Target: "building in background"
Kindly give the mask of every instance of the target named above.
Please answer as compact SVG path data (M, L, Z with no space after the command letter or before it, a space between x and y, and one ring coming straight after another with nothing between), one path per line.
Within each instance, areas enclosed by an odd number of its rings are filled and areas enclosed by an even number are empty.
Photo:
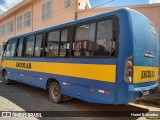
M23 0L22 2L17 5L0 16L0 53L2 53L2 50L3 42L6 42L10 37L28 32L48 27L67 22L82 18L109 11L114 10L119 8L121 7L110 7L91 9L91 6L89 0ZM136 10L140 12L146 16L151 19L151 21L155 24L158 29L159 35L160 33L160 4L147 4L148 5L127 6L129 7Z
M51 26L67 22L71 21L76 19L76 14L79 9L90 9L91 7L89 0L23 0L23 1L0 16L0 52L2 52L3 41L4 42L5 42L11 37L16 35L21 34L28 32L33 31ZM0 57L1 59L1 55Z

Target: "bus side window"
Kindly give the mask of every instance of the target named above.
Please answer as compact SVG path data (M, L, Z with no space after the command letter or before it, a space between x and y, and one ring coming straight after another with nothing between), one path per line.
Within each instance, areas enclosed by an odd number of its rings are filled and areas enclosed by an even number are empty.
M3 58L4 57L10 57L11 55L11 48L10 50L11 46L11 43L8 43L4 52Z
M112 26L112 19L108 20L98 22L97 31L97 35L95 49L95 56L104 57L102 56L106 57L104 56L110 56L112 52L112 42L113 38L112 35L113 37L112 31L113 33Z
M82 25L77 27L76 30L75 35L75 39L73 44L74 56L93 56L94 47L94 43L95 33L96 25L95 23L91 23L91 24Z
M52 31L54 32L49 32L47 35L47 42L46 40L47 43L45 47L46 56L49 57L54 57L58 56L59 45L60 31Z
M4 53L4 57L15 57L15 53L17 53L15 51L17 42L16 44L16 40L11 41L13 42L8 42L6 49Z
M43 56L42 55L43 45L43 35L41 34L37 35L36 38L35 49L34 56L39 57Z
M61 31L61 35L60 44L60 49L59 56L64 57L66 56L66 58L69 54L69 44L70 44L68 40L68 29L65 29Z
M17 49L17 57L22 57L23 49L23 41L24 43L23 39L25 38L20 38L19 41Z
M26 48L25 46L26 50L25 53L25 57L33 57L34 49L35 39L35 35L30 35L32 36L28 36L26 40Z

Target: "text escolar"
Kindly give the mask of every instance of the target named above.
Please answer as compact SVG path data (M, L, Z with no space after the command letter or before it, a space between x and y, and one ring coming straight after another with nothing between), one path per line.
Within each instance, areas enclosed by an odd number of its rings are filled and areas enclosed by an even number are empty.
M155 77L155 71L142 71L141 77L142 79L145 78L150 78Z
M16 67L19 68L31 69L32 67L31 68L31 63L28 63L16 62Z

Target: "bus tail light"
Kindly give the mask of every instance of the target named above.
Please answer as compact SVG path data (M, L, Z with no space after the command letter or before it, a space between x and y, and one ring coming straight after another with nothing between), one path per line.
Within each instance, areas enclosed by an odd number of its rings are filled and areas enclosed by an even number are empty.
M132 84L133 82L133 56L132 56L128 58L127 59L125 62L125 66L124 79L127 83Z

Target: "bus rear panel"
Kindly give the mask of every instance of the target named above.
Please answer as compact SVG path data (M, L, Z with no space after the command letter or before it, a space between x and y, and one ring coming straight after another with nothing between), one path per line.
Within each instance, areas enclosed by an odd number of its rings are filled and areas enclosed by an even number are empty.
M131 42L128 42L124 43L128 48L125 50L129 49L134 52L130 52L130 55L125 59L124 70L124 81L127 83L122 83L118 89L118 103L123 103L135 100L135 99L139 98L155 93L157 89L158 85L158 81L159 52L159 41L157 32L156 28L152 22L147 18L143 15L137 12L138 11L131 10L130 12L129 10L130 18L129 20L130 24L130 29L132 38L127 39ZM129 90L126 93L125 89ZM126 53L127 52L124 52L124 57ZM123 40L120 42L123 44L122 42Z

